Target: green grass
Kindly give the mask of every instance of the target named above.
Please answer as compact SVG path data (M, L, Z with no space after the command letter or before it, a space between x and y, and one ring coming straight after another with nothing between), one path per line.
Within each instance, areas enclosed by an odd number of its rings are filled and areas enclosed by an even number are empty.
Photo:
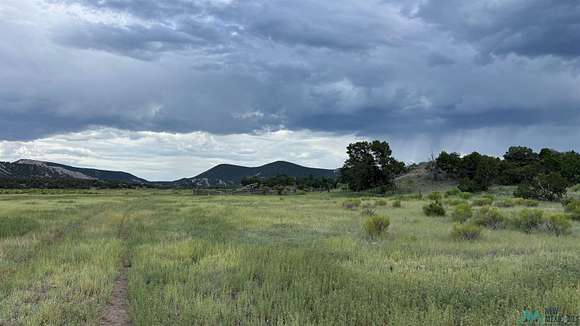
M421 208L429 201L406 197L402 208L378 205L375 212L390 219L389 231L379 238L369 238L364 231L361 208L344 209L345 198L338 194L309 194L305 196L191 196L188 191L94 191L90 193L41 191L0 194L0 325L97 325L113 288L122 256L126 253L130 258L128 301L134 325L491 325L513 325L523 307L557 307L572 314L580 314L580 222L572 222L571 235L558 237L544 233L527 234L514 229L484 230L477 241L456 241L450 235L453 226L452 217L432 218L424 216ZM550 213L561 213L563 209L559 203L541 203L538 208ZM517 214L522 207L499 208L508 217ZM123 224L129 231L125 241L118 235ZM375 199L361 198L364 203Z

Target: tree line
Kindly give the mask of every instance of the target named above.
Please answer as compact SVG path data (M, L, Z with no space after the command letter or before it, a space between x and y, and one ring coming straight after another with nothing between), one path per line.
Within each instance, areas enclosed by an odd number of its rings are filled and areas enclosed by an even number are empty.
M0 178L0 189L126 189L149 188L157 188L157 185L146 183L132 183L120 181L106 180L90 180L84 179L62 178Z
M560 198L565 195L567 187L580 183L580 154L573 151L561 152L546 148L537 153L530 148L521 146L513 146L500 158L485 155L475 152L464 156L454 153L441 152L435 161L436 168L440 169L448 174L448 177L459 179L459 190L470 192L486 191L491 185L518 185L515 195L526 198L533 198L545 200L552 200Z
M311 175L307 177L295 177L284 175L277 175L267 178L261 178L257 176L244 177L241 181L241 186L255 185L260 188L267 187L271 188L290 187L295 187L299 190L309 190L328 191L335 188L337 184L337 179L326 177L315 177Z
M438 172L444 171L448 178L460 181L458 187L461 191L470 192L477 192L486 191L491 185L514 185L518 187L514 194L519 197L546 200L554 200L562 198L566 193L568 187L580 183L580 154L573 151L561 152L546 148L537 153L530 148L521 146L514 146L509 148L502 158L485 155L475 152L463 156L457 153L441 152L430 167ZM339 182L347 185L351 191L360 191L374 189L381 191L395 190L395 178L409 170L404 163L395 159L392 155L392 151L388 143L384 141L375 140L371 142L365 141L350 144L347 148L348 157L340 171Z

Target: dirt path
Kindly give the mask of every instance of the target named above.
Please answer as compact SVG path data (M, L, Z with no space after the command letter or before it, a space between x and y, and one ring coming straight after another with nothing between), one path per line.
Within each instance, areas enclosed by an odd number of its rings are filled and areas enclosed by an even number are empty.
M128 312L128 281L127 277L129 269L131 266L130 260L126 252L123 257L119 275L117 279L108 305L105 310L100 322L100 326L125 325L131 325L131 321ZM124 220L120 228L119 235L120 239L126 242L128 235L128 229L125 221Z

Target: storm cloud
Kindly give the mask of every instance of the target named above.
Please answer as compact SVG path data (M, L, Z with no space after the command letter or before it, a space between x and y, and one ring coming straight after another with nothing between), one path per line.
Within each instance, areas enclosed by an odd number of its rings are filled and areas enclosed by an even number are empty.
M471 1L451 0L446 2L427 1L422 3L414 14L428 22L435 24L442 29L448 31L459 40L469 42L485 55L500 55L513 54L530 57L547 56L555 56L575 60L580 54L580 27L578 23L580 15L580 2L573 0L552 1L548 0L511 0L497 1L487 0Z
M412 137L426 158L431 150L452 147L454 137L477 137L485 130L509 130L515 135L539 131L525 140L535 147L568 144L567 149L578 149L578 138L569 132L552 134L546 141L546 130L569 130L580 122L580 3L573 0L476 0L472 1L392 0L283 1L279 0L4 0L0 5L0 140L22 142L96 129L179 134L202 132L216 135L253 134L264 132L309 130L337 136L382 137L401 144ZM418 154L400 153L410 159L421 159Z

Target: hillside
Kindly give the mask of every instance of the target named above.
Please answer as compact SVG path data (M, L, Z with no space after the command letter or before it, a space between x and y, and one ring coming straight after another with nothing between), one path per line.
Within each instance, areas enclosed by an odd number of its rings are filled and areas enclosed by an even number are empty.
M456 186L457 186L457 181L451 179L440 173L438 175L436 180L434 180L434 176L429 163L424 161L423 163L415 164L409 167L409 169L405 174L398 176L395 180L397 187L400 192L413 192L428 193L434 191L445 191Z
M335 178L337 174L335 170L305 167L297 164L283 161L279 161L256 167L248 167L226 164L220 164L194 177L179 180L174 183L182 185L188 184L200 187L232 186L239 185L243 177L251 177L255 176L263 178L267 178L279 175L285 175L298 178L311 176L314 177L324 177Z
M148 181L125 172L101 170L86 168L79 168L56 163L39 161L33 160L24 159L14 162L0 162L0 178L8 178L29 179L33 178L50 179L69 179L90 180L115 181L133 183L147 183Z

